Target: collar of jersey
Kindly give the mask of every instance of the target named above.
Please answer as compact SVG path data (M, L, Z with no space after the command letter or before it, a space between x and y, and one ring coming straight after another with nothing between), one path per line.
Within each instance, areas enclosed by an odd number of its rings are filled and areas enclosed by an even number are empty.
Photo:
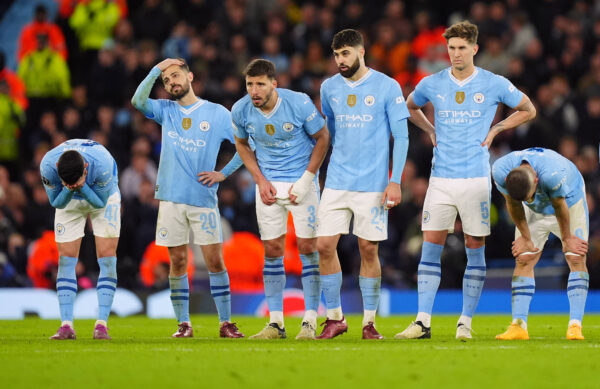
M452 67L448 68L448 74L451 80L459 86L461 87L465 85L469 82L474 78L475 78L478 73L478 69L479 68L475 67L474 71L470 76L465 79L461 81L454 77L451 72L452 68L450 68Z
M187 115L188 114L189 114L198 108L206 102L206 100L200 99L198 99L200 100L193 104L188 108L187 108L180 106L179 109L182 112Z
M276 112L280 106L282 101L281 97L278 97L277 101L273 109L267 114L264 113L260 108L254 107L258 112L266 118L268 119L272 117Z
M366 74L358 80L356 81L348 81L350 80L345 77L341 76L345 82L349 87L353 88L358 86L365 82L371 75L373 73L371 68L370 70L370 67Z

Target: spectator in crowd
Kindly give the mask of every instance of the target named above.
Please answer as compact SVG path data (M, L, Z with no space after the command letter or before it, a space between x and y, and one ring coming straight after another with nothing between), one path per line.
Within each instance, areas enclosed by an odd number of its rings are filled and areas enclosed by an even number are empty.
M47 35L49 39L49 48L54 51L60 54L63 59L67 61L67 49L64 34L57 24L48 21L48 11L44 5L40 4L35 7L34 20L24 27L19 38L19 47L17 57L20 62L26 55L36 50L38 46L37 35Z

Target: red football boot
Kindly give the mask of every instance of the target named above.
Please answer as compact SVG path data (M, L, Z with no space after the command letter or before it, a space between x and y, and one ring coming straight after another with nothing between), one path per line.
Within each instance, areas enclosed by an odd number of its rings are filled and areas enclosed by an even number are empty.
M193 337L193 328L191 327L189 322L183 322L178 325L178 328L177 332L172 335L173 338L184 338Z
M320 325L325 326L322 331L320 335L315 338L318 339L330 339L347 332L348 327L344 317L340 320L332 320L327 318L325 322Z
M362 334L362 339L383 339L383 336L376 330L373 322L368 322L368 324L367 325L363 327Z
M243 338L244 334L240 332L235 324L237 323L224 322L221 326L220 329L220 337L225 338Z

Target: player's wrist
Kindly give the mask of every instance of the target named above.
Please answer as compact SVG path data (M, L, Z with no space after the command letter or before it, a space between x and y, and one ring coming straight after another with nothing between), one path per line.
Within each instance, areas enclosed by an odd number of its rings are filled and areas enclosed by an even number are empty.
M315 173L310 172L309 170L305 170L302 175L299 179L298 182L301 182L305 184L308 183L312 182L312 181L315 177Z

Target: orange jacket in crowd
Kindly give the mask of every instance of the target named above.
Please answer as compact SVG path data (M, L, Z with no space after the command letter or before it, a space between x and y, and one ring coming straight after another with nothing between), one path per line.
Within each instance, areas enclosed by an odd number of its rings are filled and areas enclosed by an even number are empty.
M59 259L59 255L55 239L54 231L44 231L42 235L39 239L32 243L32 247L31 254L28 259L27 270L28 276L32 281L35 288L51 288L54 286L50 278L48 277L49 273L53 268L58 270Z
M36 50L38 46L37 35L47 35L49 39L49 46L52 50L57 52L66 60L68 54L64 35L59 27L55 23L33 21L25 26L22 31L19 39L18 60L21 61L26 54Z
M10 96L19 106L24 112L28 108L28 100L26 96L26 90L24 82L13 72L5 68L2 70L0 70L0 82L5 81L9 88L9 92Z
M167 247L161 246L157 246L153 240L147 247L144 253L140 266L140 277L143 284L148 287L152 287L155 282L155 277L154 270L158 265L162 263L170 265L170 261ZM188 263L187 270L189 282L193 279L194 269L195 271L194 262L193 252L188 247Z
M230 287L232 292L264 292L263 280L264 254L264 248L261 240L255 234L248 232L234 232L232 236L228 241L224 242L223 249L224 260L230 279ZM288 219L288 232L286 236L286 241L284 259L285 273L301 275L302 271L302 264L298 253L296 237L291 216Z

